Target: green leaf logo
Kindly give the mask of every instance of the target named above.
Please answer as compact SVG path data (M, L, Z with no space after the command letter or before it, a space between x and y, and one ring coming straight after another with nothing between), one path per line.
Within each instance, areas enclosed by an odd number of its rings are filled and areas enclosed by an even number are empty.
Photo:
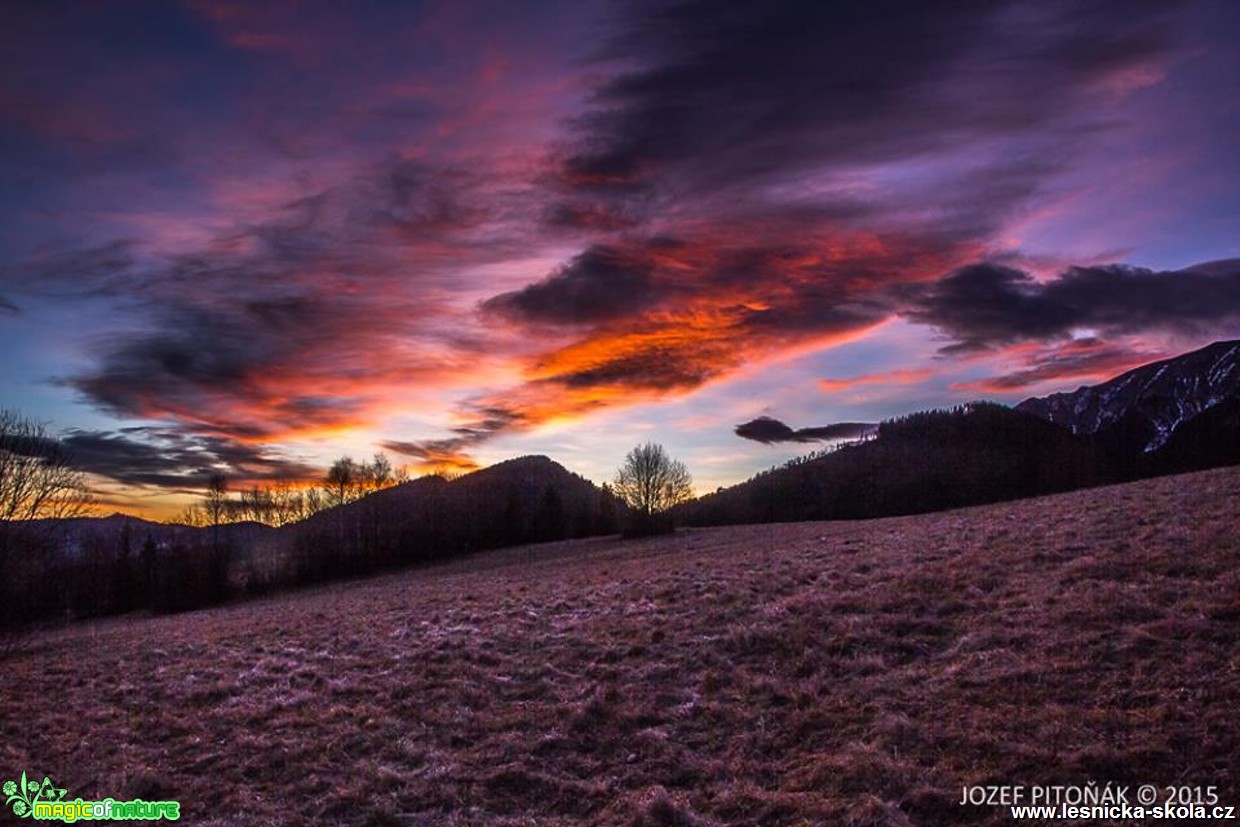
M56 788L49 777L45 776L41 784L27 779L27 774L23 772L20 781L9 780L4 782L0 789L6 797L5 804L11 806L13 813L21 818L33 815L35 802L41 801L54 802L62 800L67 791L61 788Z

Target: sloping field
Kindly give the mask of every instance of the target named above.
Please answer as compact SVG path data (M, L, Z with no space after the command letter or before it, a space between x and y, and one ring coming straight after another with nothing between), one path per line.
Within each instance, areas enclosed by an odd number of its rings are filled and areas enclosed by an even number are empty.
M791 825L1012 824L1006 809L958 805L965 785L1216 784L1223 804L1240 803L1240 468L1008 504L913 518L697 530L650 542L585 541L515 549L449 567L407 573L175 617L114 619L41 634L1 663L0 778L45 774L83 799L177 799L191 824Z

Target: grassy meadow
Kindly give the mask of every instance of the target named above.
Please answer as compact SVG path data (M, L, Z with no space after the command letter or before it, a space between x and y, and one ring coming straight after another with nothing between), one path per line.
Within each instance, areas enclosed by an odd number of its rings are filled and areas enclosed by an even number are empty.
M584 540L508 549L455 563L171 616L132 615L41 631L11 647L0 663L0 776L46 775L76 798L179 799L183 823L212 825L925 825L1014 823L1003 808L960 806L961 788L970 785L1124 783L1217 785L1224 804L1240 802L1240 468L1222 470L917 517L692 530L646 541Z

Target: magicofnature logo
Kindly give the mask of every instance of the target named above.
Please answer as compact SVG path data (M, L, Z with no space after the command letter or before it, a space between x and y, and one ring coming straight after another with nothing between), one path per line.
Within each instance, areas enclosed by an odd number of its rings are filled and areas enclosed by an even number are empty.
M24 770L19 781L5 781L0 789L6 797L5 805L11 805L14 815L42 820L53 820L71 823L80 820L179 820L180 803L176 801L146 801L139 799L120 801L110 798L99 801L85 801L80 798L65 801L66 789L56 787L46 775L41 783L29 780Z
M1 789L6 798L5 805L11 805L15 815L25 817L33 815L36 803L42 800L49 803L60 801L68 791L62 788L56 788L46 775L42 784L27 780L27 774L23 772L20 781L5 781Z

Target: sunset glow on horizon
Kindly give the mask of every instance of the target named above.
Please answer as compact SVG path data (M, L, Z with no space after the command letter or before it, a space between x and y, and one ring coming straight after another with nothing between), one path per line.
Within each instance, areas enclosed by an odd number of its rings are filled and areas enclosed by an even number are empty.
M61 435L90 476L103 510L168 519L199 493L211 472L224 472L236 486L317 479L336 457L385 453L414 472L464 472L522 454L545 454L601 484L637 442L658 441L691 469L698 491L711 491L818 446L737 437L735 426L764 416L797 429L866 422L985 397L1008 403L1104 380L1132 367L1240 334L1240 193L1235 136L1240 133L1240 11L1224 0L975 4L662 1L558 3L426 2L379 4L137 0L129 3L27 2L10 7L0 50L0 285L1 407L23 411Z

